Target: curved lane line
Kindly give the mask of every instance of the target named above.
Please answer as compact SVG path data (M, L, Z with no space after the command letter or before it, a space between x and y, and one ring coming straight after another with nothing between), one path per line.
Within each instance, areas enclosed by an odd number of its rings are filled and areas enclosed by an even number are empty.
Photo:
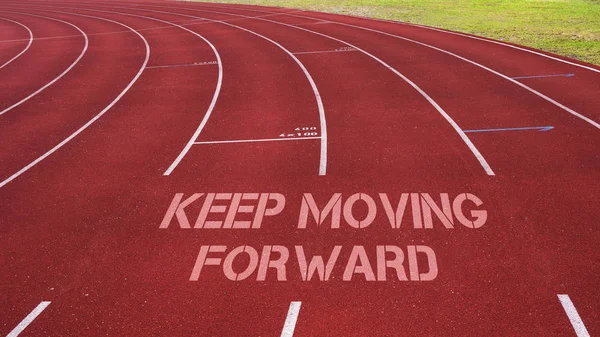
M334 24L350 27L373 32L392 37L403 40L436 50L454 57L474 65L494 74L511 82L525 89L575 116L587 122L600 130L600 124L593 120L558 102L536 90L512 78L476 62L446 50L411 39L377 30L343 23L331 22Z
M54 12L64 14L79 16L97 19L114 23L124 27L130 30L139 36L143 41L145 45L146 51L145 59L140 69L136 75L125 88L110 104L85 124L68 137L41 156L36 159L11 176L0 182L0 188L1 188L31 168L55 152L90 126L118 102L133 85L136 82L143 72L148 62L150 54L150 48L148 43L144 37L135 30L126 25L119 22L104 18L73 13L52 11Z
M499 45L530 53L560 62L585 69L598 73L600 73L600 70L595 68L562 59L541 53L536 51L502 42L483 37L480 37L463 33L451 31L433 27L401 21L390 20L375 18L363 17L355 15L344 14L324 13L311 10L300 10L303 12L310 13L339 15L366 20L376 21L400 25L404 25L436 31L482 41ZM230 9L248 11L270 13L278 13L276 12L270 12L262 10L250 9L245 8L239 9L232 8L233 6L214 6L214 4L208 4L211 6L202 6L195 2L193 7ZM323 21L320 19L309 17L303 17L312 19L316 21ZM327 20L330 23L339 23L333 21ZM282 11L280 14L285 14Z
M397 35L377 30L359 26L332 21L330 21L331 23L373 32L403 40L436 50L457 58L481 68L507 80L527 90L541 98L549 102L573 115L585 121L600 130L600 123L599 123L564 105L526 85L490 68L471 60L446 50L421 42ZM317 20L314 18L298 15L281 13L282 15ZM591 70L595 70L589 67L580 66ZM200 6L200 7L209 8L209 7ZM600 73L600 71L596 70L595 71ZM537 53L537 54L544 55L544 54ZM566 61L565 61L567 63L571 63ZM572 63L574 65L578 64Z
M320 125L320 137L321 141L320 148L319 176L323 176L326 175L327 163L327 131L324 107L320 93L311 75L303 64L294 54L277 42L269 38L250 30L227 22L178 13L162 11L151 10L140 8L118 7L112 7L130 10L137 10L181 16L215 22L230 26L250 33L270 42L278 47L291 57L301 69L309 82L314 94L318 106ZM165 174L166 175L170 174L181 158L179 158ZM196 140L199 133L194 135L192 143Z
M552 56L548 55L532 50L502 42L480 37L470 35L458 32L449 31L433 27L424 26L424 25L413 24L406 22L402 22L390 20L381 20L384 22L411 26L426 29L432 30L444 33L456 35L468 38L482 41L508 47L540 56L557 61L574 66L589 70L600 74L600 70L584 65L565 60Z
M281 49L291 57L296 62L303 72L310 84L316 99L319 112L321 138L319 169L319 176L326 176L327 160L327 131L324 107L319 91L311 75L302 63L294 54L278 43L268 38L253 31L229 23L225 21L215 20L179 13L151 10L134 7L116 7L112 6L109 8L117 8L129 10L134 10L160 13L198 19L224 24L247 32L255 35L272 43ZM171 174L186 154L197 139L211 114L207 113L201 124L184 149L163 175L167 176ZM83 8L79 7L78 9L100 12L120 14L147 18L159 21L163 20L136 15L117 12L104 11L95 9ZM219 65L219 78L221 82L222 75L222 67L220 58L214 47L205 39L206 42L210 44L217 57ZM204 39L203 37L194 32L190 32ZM214 105L211 102L210 113ZM184 27L179 27L183 29L190 31ZM216 102L216 95L213 101ZM163 7L159 6L152 6L155 7ZM219 91L220 89L220 82L219 83Z
M6 66L15 60L27 51L30 47L33 41L33 34L29 28L25 25L16 21L11 20L6 18L0 18L1 20L5 20L19 25L23 27L28 31L29 35L29 39L28 43L24 49L18 54L11 59L4 63L4 64L0 65L0 69L4 68Z
M167 21L151 17L125 13L110 11L105 11L92 9L78 8L76 10L84 10L105 13L110 13L120 15L130 16L142 18L159 22L174 26L184 30L200 38L210 46L217 60L219 70L218 71L218 79L215 91L212 100L206 113L200 124L186 145L174 161L163 174L163 175L167 176L171 174L188 152L199 136L209 119L214 109L222 86L223 74L223 68L220 56L217 50L211 42L201 35L189 29L177 24Z
M78 30L83 36L85 40L84 48L82 50L80 54L74 62L57 77L33 93L7 108L1 111L0 112L0 116L25 102L38 94L56 82L66 74L79 62L86 52L89 44L88 37L85 32L75 25L71 23L62 20L31 14L18 12L0 11L2 13L7 13L18 14L42 18L60 22L71 26Z
M413 82L394 68L375 56L360 48L345 41L317 32L304 28L267 19L221 12L202 10L185 9L185 10L210 12L227 15L240 16L253 19L270 22L281 25L290 27L328 38L356 49L357 50L370 57L397 75L410 85L434 107L446 120L454 129L470 150L477 159L487 175L493 176L495 174L483 156L456 122L425 92ZM153 7L162 7L160 6L150 6Z

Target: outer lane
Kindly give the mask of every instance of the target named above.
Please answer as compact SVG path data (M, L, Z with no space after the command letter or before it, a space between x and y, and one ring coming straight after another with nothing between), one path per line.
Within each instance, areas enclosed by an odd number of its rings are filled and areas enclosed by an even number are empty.
M600 88L598 81L599 73L535 54L501 45L488 42L483 39L474 39L469 37L403 23L381 21L363 18L306 11L300 14L291 14L295 16L312 18L316 21L326 20L378 30L423 42L454 53L480 63L509 76L545 75L569 73L575 73L575 77L566 81L561 78L542 80L534 80L522 81L527 85L541 92L563 104L597 121L600 120L600 115L597 110L600 103L597 93ZM250 6L243 9L253 13L278 12L282 10L274 8L265 10ZM600 70L597 66L574 61L578 64ZM191 7L202 7L201 3ZM557 56L562 59L566 58Z

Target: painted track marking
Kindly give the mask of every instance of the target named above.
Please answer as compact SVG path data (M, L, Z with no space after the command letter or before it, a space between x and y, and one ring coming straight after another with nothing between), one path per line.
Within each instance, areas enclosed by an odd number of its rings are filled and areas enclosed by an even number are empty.
M459 126L432 98L413 82L395 69L377 57L356 46L342 40L317 32L309 30L305 28L270 20L262 18L257 19L260 20L290 27L328 38L346 45L359 51L375 60L404 80L404 81L410 85L434 107L446 120L454 129L476 158L486 173L491 176L495 175L493 171L483 156ZM184 9L186 10L201 11L237 16L244 16L240 15L220 12L201 10ZM162 7L160 6L150 6L153 7Z
M193 144L200 134L207 122L215 106L221 89L223 76L223 69L221 59L218 52L211 42L199 34L180 25L167 21L145 16L118 12L79 8L79 10L84 10L96 12L107 13L144 18L146 19L164 23L169 25L177 27L191 33L205 41L211 48L216 57L219 68L218 80L217 82L216 89L208 109L203 119L191 138L174 161L162 175L169 176L185 156ZM145 70L148 61L148 57L143 65ZM86 16L81 14L73 14L75 15ZM137 34L141 36L137 31L133 30ZM203 19L199 18L195 17L195 19ZM4 185L0 184L0 188ZM144 39L145 43L147 44L146 40ZM112 21L107 19L105 20Z
M165 68L182 67L199 66L212 65L216 65L219 63L216 61L208 61L206 62L202 62L187 64L179 64L167 65L163 65L147 66L146 69Z
M146 54L145 59L139 71L125 88L111 103L95 116L64 140L20 170L4 180L0 184L0 188L4 186L43 160L59 149L82 132L91 125L103 115L122 98L138 79L143 72L148 62L150 54L150 48L145 38L138 32L126 25L119 22L104 18L73 13L52 11L53 12L91 18L111 22L122 26L129 29L141 38L145 44Z
M574 74L570 73L572 74L563 74L545 75L526 76L524 76L510 77L513 79L526 79L541 78L560 77L572 77L576 75Z
M564 294L556 294L565 311L578 337L590 337L590 336L585 326L574 305L568 295Z
M433 27L400 21L363 17L354 15L342 14L335 14L337 15L341 15L353 18L383 22L399 25L405 25L455 35L503 46L533 54L567 64L586 69L595 72L600 73L600 70L584 65L565 60L549 55L548 55L532 50L487 38L480 37L458 32L451 31ZM215 6L214 4L210 4L210 6L202 6L196 3L194 4L196 7L209 8L216 8L229 9L231 8L220 6ZM268 11L244 8L245 11L264 12L269 13ZM309 13L324 14L320 12L309 10L301 10L302 12ZM320 19L309 17L307 17L316 21L323 21ZM327 23L338 23L331 21L327 21Z
M27 51L30 47L33 41L33 34L29 28L25 25L16 21L11 20L6 18L0 18L1 20L5 20L11 22L12 22L23 27L27 30L29 35L29 39L28 43L24 49L19 53L15 56L0 66L0 70L15 60Z
M296 137L294 138L282 138L260 139L238 140L213 141L209 141L195 142L194 144L198 145L205 144L213 144L236 143L241 143L264 142L284 141L301 140L312 140L321 139L321 137Z
M51 301L42 301L13 329L6 337L16 337L34 320L50 305Z
M600 129L600 123L597 122L571 109L536 90L525 85L505 75L483 65L471 60L446 50L411 39L397 35L373 29L337 22L332 22L339 25L340 25L359 29L369 31L388 36L414 43L425 47L433 49L457 58L481 68L518 85L519 86L542 98L560 108L585 121L597 128ZM289 15L292 16L307 18L303 16Z
M312 54L329 53L335 53L350 52L354 52L358 50L328 50L326 51L317 51L299 52L292 53L295 55Z
M33 93L16 103L1 111L0 112L0 116L9 111L15 108L38 94L56 82L65 75L79 62L86 52L89 44L88 37L85 32L75 25L71 23L62 20L36 15L24 13L16 12L1 11L7 13L18 14L42 18L59 22L64 23L73 27L79 31L83 36L85 40L84 48L82 50L80 54L74 62L57 77Z
M474 65L512 82L517 85L527 90L541 98L568 112L573 115L587 122L600 130L600 123L597 122L573 110L545 95L503 74L476 62L443 49L421 42L397 35L373 29L339 22L329 21L333 24L337 24L342 26L351 27L363 30L369 31L403 40L436 50L452 56ZM559 59L553 58L560 61L595 71L600 73L600 70L595 69ZM285 14L283 15L294 17L316 20L319 20L311 17L289 14ZM197 6L195 7L208 8L211 8L203 6ZM266 21L276 22L277 21L267 20ZM257 11L268 13L267 11ZM547 57L547 55L539 54Z
M487 132L508 131L515 131L534 130L538 130L539 132L548 131L554 128L554 126L541 126L539 127L528 127L506 128L485 129L465 130L463 131L466 133L470 133Z
M278 47L291 57L301 69L309 82L315 96L319 112L321 141L319 167L319 176L323 176L326 175L327 162L327 131L324 107L319 91L312 77L301 61L292 53L280 44L275 41L253 31L247 29L224 21L214 20L179 13L133 8L135 10L139 10L180 16L200 19L204 19L208 21L220 23L229 26L248 32L270 42ZM190 139L190 141L182 153L163 175L169 175L189 150L200 134L199 132ZM132 10L132 8L122 7L113 7ZM205 121L203 120L202 128L204 127ZM98 11L93 9L90 11Z
M460 36L495 44L526 52L540 56L560 62L582 68L598 73L600 73L600 70L587 66L579 64L548 55L532 50L517 46L485 38L470 35L457 32L448 31L437 28L403 22L392 21L384 20L387 22L398 24L402 24L436 31Z
M294 332L297 321L298 316L301 308L301 302L297 301L292 301L290 304L284 325L282 330L281 337L292 337Z
M130 33L130 30L120 30L118 31L113 31L97 33L88 33L87 35L88 37L93 36L110 35L115 34ZM37 41L42 40L47 40L68 38L81 36L79 35L58 35L60 36L55 36L35 38L33 40ZM137 29L138 32L147 31L158 30L171 28L173 27L168 25L165 26ZM0 40L0 43L7 43L11 42L28 41L25 39L12 39L10 40ZM190 26L198 24L194 23L187 24L187 22L196 22L200 20L187 20L180 24L184 26ZM47 7L55 9L56 8L64 8L68 9L71 7L47 6L34 6L37 7ZM25 9L20 7L19 9Z
M193 20L188 20L177 22L178 25L185 26L197 26L203 24L210 24L216 21L209 21L202 19L195 19ZM62 35L64 36L59 36L36 38L33 40L45 40L67 38L80 36L78 35ZM88 36L107 35L125 33L129 33L128 29L120 31L87 34ZM173 28L172 27L174 26L169 25L158 27L137 29L138 32ZM51 8L53 9L57 8L72 9L71 7L40 5L34 5L32 6L26 6L27 9L31 9L31 7ZM0 43L27 41L27 39L13 39L11 40L0 40ZM270 17L280 15L284 13L273 13L269 14L256 16L259 17ZM224 20L219 20L222 22L228 22L245 20L247 18L234 18L236 19ZM293 13L302 12L301 10L290 10L285 13ZM17 8L20 10L24 9L22 4ZM5 4L16 6L15 4ZM136 9L138 8L132 7L130 9ZM109 7L113 9L113 6Z
M218 66L218 79L211 103L200 124L188 142L175 160L162 175L169 176L185 156L191 148L205 126L213 111L220 93L223 77L223 68L220 56L217 50L211 42L201 35L189 29L171 22L155 18L132 14L118 12L89 9L82 9L84 10L130 16L143 18L175 26L184 30L200 38L210 46L217 60Z

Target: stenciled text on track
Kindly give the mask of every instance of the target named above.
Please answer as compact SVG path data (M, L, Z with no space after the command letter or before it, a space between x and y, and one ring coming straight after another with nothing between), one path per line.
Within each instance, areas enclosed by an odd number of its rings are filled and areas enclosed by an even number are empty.
M295 234L317 231L322 234L318 243L314 242L314 235L306 246L297 244L252 246L247 244L231 246L220 244L207 244L200 247L189 277L189 281L200 281L207 272L211 278L219 274L232 281L288 281L292 280L305 281L359 280L374 281L434 281L439 273L436 252L427 245L392 245L387 242L380 244L369 242L367 246L335 244L325 248L319 243L326 238L327 231L339 231L345 228L355 231L366 230L373 226L383 226L393 230L432 230L437 227L448 231L460 227L469 230L475 230L485 225L488 218L488 213L479 197L471 193L460 193L456 194L402 193L395 195L380 192L375 196L364 193L355 193L345 197L339 192L323 198L315 198L312 193L304 193L293 202L289 202L283 193L195 193L186 196L182 193L175 193L158 228L165 230L224 230L230 233L241 230L258 231L266 228L273 229L289 223L289 216L283 216L285 208L295 209L297 216L293 223ZM383 211L385 221L376 221L378 213Z

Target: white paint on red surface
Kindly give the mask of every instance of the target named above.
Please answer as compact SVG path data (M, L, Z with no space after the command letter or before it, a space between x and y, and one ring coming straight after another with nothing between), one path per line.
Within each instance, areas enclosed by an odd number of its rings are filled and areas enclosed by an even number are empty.
M563 307L578 337L590 337L589 333L586 328L573 303L568 295L564 294L558 294L557 296Z
M440 193L439 202L435 201L428 193L402 193L395 210L387 194L379 192L379 198L392 228L401 228L409 198L411 202L413 229L431 229L434 225L434 215L442 224L445 228L450 229L454 228L456 220L465 227L474 229L482 227L487 222L487 210L474 208L472 205L478 207L483 205L483 201L471 193L462 193L457 195L451 203L449 193ZM310 218L312 223L318 226L325 224L325 219L330 217L330 228L340 228L343 219L347 225L359 229L365 228L373 224L377 211L377 205L374 199L367 194L357 193L350 196L346 201L342 203L342 193L335 193L320 209L311 193L304 193L302 199L298 222L298 228L307 228ZM366 216L362 219L356 219L352 211L355 205L360 202L365 205L368 210ZM463 209L470 205L469 218Z
M0 65L0 69L1 69L5 67L21 56L23 54L29 49L33 41L33 34L31 30L25 25L19 22L5 18L0 18L0 20L3 20L11 22L16 24L26 29L29 35L29 39L27 44L19 53L9 60L4 63L4 64Z
M30 94L24 98L1 111L0 112L0 116L11 110L19 106L38 94L47 88L55 83L59 80L71 70L75 67L85 54L88 49L89 42L87 34L77 26L69 22L54 18L43 16L26 13L18 12L4 12L9 13L18 14L42 18L49 20L60 22L70 26L76 29L81 35L84 39L84 44L82 49L78 57L60 74L52 80L34 92Z
M353 245L345 262L338 263L340 254L344 250L342 246L335 246L324 265L324 256L313 255L308 262L305 246L294 246L297 265L290 261L290 248L280 245L267 245L257 249L248 245L239 246L230 250L228 246L220 245L202 245L189 279L191 281L199 281L205 266L220 267L224 276L231 281L243 281L254 275L250 280L262 282L266 280L269 274L277 281L289 281L288 266L296 267L291 280L309 281L313 280L326 281L336 279L348 282L363 279L367 281L387 281L391 280L406 281L431 281L436 279L438 275L438 267L436 255L432 248L422 245L410 245L404 250L398 246L390 245L377 245L374 250L368 251L376 257L371 257L363 245ZM333 271L337 271L337 275L332 275Z
M292 53L296 55L309 54L313 54L332 53L351 52L357 51L356 49L349 47L342 47L334 50L314 51L298 52Z
M241 143L245 143L268 142L273 142L291 140L317 140L322 138L320 137L299 137L292 134L288 137L265 139L257 139L237 140L233 140L213 141L209 141L195 142L194 145L209 144L220 144Z
M129 90L139 78L145 69L150 56L150 47L146 39L138 32L132 28L120 22L104 18L67 12L51 11L57 13L66 14L96 19L114 23L126 28L136 34L143 42L145 46L145 58L139 70L135 76L117 97L107 106L95 116L69 136L42 155L0 183L0 188L4 186L40 162L48 157L69 142L99 119L119 101ZM80 57L81 57L87 48L88 41L86 36L86 43L85 48Z
M291 302L288 311L282 332L280 336L283 337L291 337L293 336L298 317L301 307L301 302L297 301L293 301L295 302Z
M286 200L284 195L276 193L196 193L185 199L183 193L177 193L172 200L170 205L161 223L160 228L165 229L169 227L174 217L176 218L180 228L192 228L191 224L184 209L194 203L202 197L204 197L203 203L195 222L193 228L215 229L221 228L228 229L259 229L265 216L269 217L279 214L284 208ZM252 221L247 221L235 220L236 216L241 213L255 214ZM208 214L220 214L220 220L207 220Z
M436 199L427 193L401 193L395 209L387 193L378 193L379 204L367 193L357 193L350 195L344 203L342 193L335 193L324 203L317 203L311 193L304 193L301 199L297 227L299 229L306 229L310 224L318 226L325 225L333 229L341 228L342 220L351 228L362 229L369 227L375 220L379 207L383 207L391 228L400 229L404 220L409 201L412 218L412 228L417 229L432 229L436 220L446 229L453 229L457 223L474 230L481 227L487 222L488 211L481 208L483 201L472 193L460 193L451 200L449 193L440 193ZM198 229L256 229L260 228L264 218L275 216L284 210L287 198L281 193L196 193L184 199L184 193L176 193L171 202L160 225L162 229L169 228L175 217L180 228L187 229L193 228ZM204 198L193 227L184 209L191 205L200 204L200 198ZM358 219L354 213L355 207L363 207L367 210L365 216ZM252 220L239 220L240 214L245 214L254 215Z
M147 66L146 69L166 68L186 67L195 66L214 65L218 65L218 61L208 61L206 62L198 62L187 64L183 64L163 65Z
M6 337L15 337L19 336L24 329L32 323L50 304L50 301L43 301L38 304L38 306L23 319Z

